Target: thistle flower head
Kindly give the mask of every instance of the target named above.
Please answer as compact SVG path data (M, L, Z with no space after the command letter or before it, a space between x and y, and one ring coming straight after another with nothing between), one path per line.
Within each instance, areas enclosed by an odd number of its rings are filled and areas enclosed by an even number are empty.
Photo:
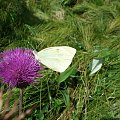
M39 77L38 74L41 69L42 68L40 64L35 58L33 54L33 51L31 49L15 48L17 49L10 50L3 52L0 56L0 78L2 78L3 83L7 84L11 87L15 87L22 88L26 87L35 81L34 80L34 79Z

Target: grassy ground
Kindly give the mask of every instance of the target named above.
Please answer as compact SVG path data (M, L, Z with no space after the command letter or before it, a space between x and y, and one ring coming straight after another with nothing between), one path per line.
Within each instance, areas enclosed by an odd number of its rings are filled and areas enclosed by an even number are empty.
M52 70L46 69L42 72L44 78L40 79L40 83L36 85L37 89L33 86L26 88L24 95L24 109L29 108L32 104L37 103L40 105L33 111L32 115L27 117L26 120L30 120L34 119L39 120L120 120L120 4L119 0L64 0L60 1L56 0L43 0L35 2L31 0L26 2L25 10L28 16L25 19L25 15L21 12L20 16L11 16L14 18L12 22L10 16L8 27L13 31L10 31L6 28L8 31L2 32L1 37L1 50L16 47L25 47L34 49L38 51L46 47L62 45L67 45L76 48L77 52L71 66L77 64L74 69L70 76L64 79L65 75L64 73L61 79L64 81L59 82L59 73L53 72ZM89 76L90 71L89 66L93 58L102 58L104 62L102 68L96 73L92 76ZM14 24L11 25L11 23L15 23L15 17L21 17L20 26L18 24L13 28ZM14 94L12 100L16 99L18 96L18 89L14 89ZM2 27L0 30L3 30L4 25L6 25L4 19L2 22ZM8 13L12 11L8 11Z

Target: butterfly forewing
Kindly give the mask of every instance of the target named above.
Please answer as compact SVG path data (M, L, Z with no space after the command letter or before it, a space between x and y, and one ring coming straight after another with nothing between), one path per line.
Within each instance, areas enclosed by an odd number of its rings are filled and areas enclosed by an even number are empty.
M49 68L55 71L62 72L64 72L68 67L71 63L74 56L76 52L76 49L66 46L59 46L57 47L51 47L44 49L39 52L38 53L38 57L40 62Z

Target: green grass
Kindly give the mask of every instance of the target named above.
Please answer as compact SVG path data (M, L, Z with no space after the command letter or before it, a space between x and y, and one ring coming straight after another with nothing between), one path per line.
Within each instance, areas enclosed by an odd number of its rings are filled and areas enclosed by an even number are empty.
M9 34L8 30L6 34L2 31L1 41L2 40L1 46L1 50L10 48L19 47L25 47L34 49L38 51L44 48L52 46L65 45L70 46L76 48L77 52L71 66L76 64L75 69L65 80L64 75L62 76L63 82L58 82L60 74L46 68L42 73L45 78L39 79L41 81L36 85L37 89L33 86L27 87L24 94L24 109L29 108L33 104L37 103L40 105L33 111L32 115L28 116L25 120L30 120L34 119L39 120L99 120L120 120L120 4L119 0L69 0L65 1L65 0L60 1L54 0L42 0L35 4L32 0L25 5L29 11L33 11L28 15L26 10L26 13L31 19L24 20L21 27L17 25L15 29L11 28L14 31L9 31L15 34ZM102 68L96 73L92 76L89 76L90 71L89 66L93 58L102 58L104 61ZM17 98L18 92L19 91L15 90L13 100ZM15 23L15 21L8 21L11 23ZM3 24L5 21L3 19Z

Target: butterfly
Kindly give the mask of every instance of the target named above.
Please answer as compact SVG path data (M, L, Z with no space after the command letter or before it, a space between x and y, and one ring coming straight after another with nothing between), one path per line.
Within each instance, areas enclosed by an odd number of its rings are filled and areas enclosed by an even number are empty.
M60 72L60 73L65 71L69 66L71 63L73 58L76 53L76 49L68 46L56 46L54 47L49 47L42 50L38 52L33 51L33 55L34 54L36 59L40 61L39 62L46 66L54 71Z
M93 59L93 60L91 64L91 71L90 75L91 75L95 73L99 70L101 69L103 61L100 59Z

